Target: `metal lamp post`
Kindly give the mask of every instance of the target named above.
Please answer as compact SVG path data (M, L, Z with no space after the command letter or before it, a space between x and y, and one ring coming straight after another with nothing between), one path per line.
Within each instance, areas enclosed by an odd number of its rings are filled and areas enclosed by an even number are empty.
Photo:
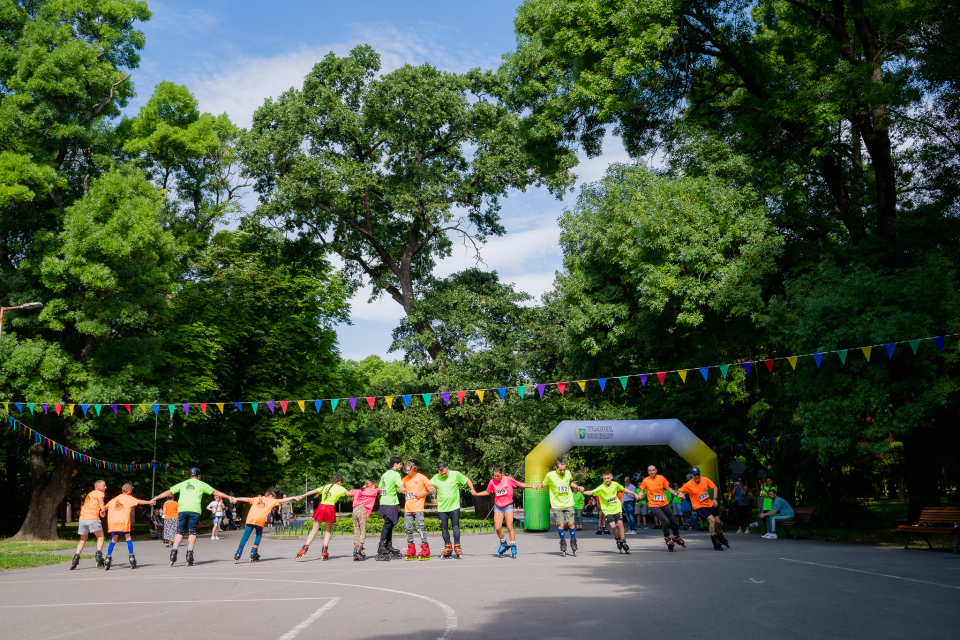
M3 313L6 311L19 309L28 310L42 308L44 305L40 302L29 302L21 305L6 307L0 307L0 340L2 340L2 329Z

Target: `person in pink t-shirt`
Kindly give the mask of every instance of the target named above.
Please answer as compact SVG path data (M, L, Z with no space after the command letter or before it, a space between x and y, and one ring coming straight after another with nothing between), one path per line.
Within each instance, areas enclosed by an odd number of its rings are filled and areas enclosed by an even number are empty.
M367 478L363 488L352 490L346 493L354 499L352 516L354 532L354 561L360 561L365 560L363 545L365 540L367 520L374 507L377 497L381 492L376 486L376 480Z
M502 531L502 526L505 518L510 539L510 547L512 555L515 559L517 553L513 523L513 493L515 488L535 488L537 487L520 482L509 476L505 476L500 465L495 465L493 469L493 479L489 482L486 490L481 492L471 491L474 496L486 496L492 493L495 497L494 518L495 529L500 541L500 546L497 553L501 557L508 547Z

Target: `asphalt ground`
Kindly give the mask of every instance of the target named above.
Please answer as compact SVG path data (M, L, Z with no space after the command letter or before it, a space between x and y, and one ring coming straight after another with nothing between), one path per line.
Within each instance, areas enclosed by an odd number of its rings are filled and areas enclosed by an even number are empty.
M169 566L168 551L157 541L136 541L137 570L130 570L123 542L115 549L113 569L105 573L87 559L73 572L67 564L0 574L0 636L20 640L72 638L157 637L304 640L357 638L480 640L511 638L634 638L638 637L731 639L812 638L955 638L960 622L960 556L934 552L728 534L732 549L715 552L706 533L684 532L688 547L669 554L657 530L646 530L628 538L631 554L618 553L612 536L599 536L587 529L579 533L579 556L560 557L557 533L517 533L519 557L496 557L497 539L492 535L463 536L463 559L440 560L441 537L430 535L433 560L374 562L372 552L365 562L352 562L352 539L334 539L329 561L321 562L319 539L302 562L292 560L302 541L263 539L260 563L248 563L249 544L239 565L231 559L241 532L224 532L219 540L199 539L194 567L184 567L185 546L175 567Z

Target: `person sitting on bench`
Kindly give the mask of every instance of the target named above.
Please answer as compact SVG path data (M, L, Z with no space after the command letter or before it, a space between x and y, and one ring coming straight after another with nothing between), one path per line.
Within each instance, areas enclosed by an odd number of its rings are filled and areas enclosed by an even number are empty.
M766 522L767 532L762 538L773 539L777 539L776 528L776 523L780 520L791 520L796 516L788 503L782 498L778 496L775 488L768 488L767 492L771 499L771 509L759 515L760 522Z

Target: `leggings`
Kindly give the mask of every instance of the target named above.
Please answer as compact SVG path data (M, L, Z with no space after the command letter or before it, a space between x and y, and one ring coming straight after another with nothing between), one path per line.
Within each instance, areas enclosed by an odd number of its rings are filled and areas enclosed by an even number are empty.
M668 530L668 525L674 536L679 536L679 531L678 526L671 507L667 506L662 507L650 507L650 513L661 521L664 537L669 537Z
M750 516L752 508L749 504L743 505L738 504L736 507L738 522L738 527L749 530Z
M451 544L450 535L448 529L448 519L453 531L453 541L456 545L460 543L460 509L447 512L438 512L439 519L441 526L441 532L445 544Z
M404 514L404 527L406 531L408 545L414 544L414 526L419 534L422 544L427 544L427 539L425 531L424 511L412 512L406 511Z
M258 547L261 541L263 530L262 526L247 524L239 544L239 549L242 550L247 542L252 531L256 530L256 535L254 543L254 547Z

